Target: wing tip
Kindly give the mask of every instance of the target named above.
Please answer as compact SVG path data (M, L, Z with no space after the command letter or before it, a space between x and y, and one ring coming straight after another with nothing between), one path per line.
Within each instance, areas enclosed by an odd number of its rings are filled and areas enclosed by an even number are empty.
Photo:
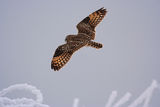
M51 64L51 69L53 69L55 71L59 71L60 68L58 66L54 66L54 64Z
M54 62L54 58L55 58L54 56L51 62L51 69L55 70L53 71L57 71L62 67L56 66L58 65Z
M101 8L98 10L97 9L97 13L99 11L103 14L105 14L109 11L105 10L107 9L103 7Z
M62 56L61 59L57 59L57 57L53 57L52 61L51 61L51 69L53 69L54 71L59 71L64 65L66 65L67 62L69 61L73 53L71 53L69 52L69 53L63 53L63 55ZM58 58L60 58L58 57ZM62 60L61 59L62 59ZM57 62L58 61L58 62Z

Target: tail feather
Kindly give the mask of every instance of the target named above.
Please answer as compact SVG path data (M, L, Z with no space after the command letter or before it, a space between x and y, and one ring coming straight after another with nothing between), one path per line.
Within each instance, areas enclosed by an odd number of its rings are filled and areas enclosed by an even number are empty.
M90 41L88 44L88 46L90 46L97 49L102 48L104 46L100 43L95 42L91 41Z

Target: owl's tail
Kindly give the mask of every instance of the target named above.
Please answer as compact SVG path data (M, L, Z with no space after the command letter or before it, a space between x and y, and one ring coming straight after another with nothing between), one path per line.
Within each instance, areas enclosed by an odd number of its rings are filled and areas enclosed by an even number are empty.
M90 46L97 49L102 48L104 46L100 43L94 42L92 41L88 41L90 42L86 45L89 46Z

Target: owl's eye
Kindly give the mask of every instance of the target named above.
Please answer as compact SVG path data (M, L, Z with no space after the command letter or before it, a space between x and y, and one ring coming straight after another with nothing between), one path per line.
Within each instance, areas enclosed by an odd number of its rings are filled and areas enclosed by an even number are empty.
M64 40L67 41L67 38Z

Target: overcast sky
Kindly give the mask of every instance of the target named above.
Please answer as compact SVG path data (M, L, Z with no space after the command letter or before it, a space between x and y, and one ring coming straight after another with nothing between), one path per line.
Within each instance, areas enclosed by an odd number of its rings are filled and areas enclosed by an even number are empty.
M45 101L43 102L53 107L67 107L71 106L75 97L78 97L81 101L81 106L85 105L85 107L104 107L105 104L112 90L117 90L119 93L119 98L129 91L133 94L132 100L136 98L149 86L153 79L154 79L160 82L160 20L160 0L81 0L6 0L0 0L0 90L11 85L19 83L27 83L35 86L43 92ZM77 32L76 26L84 17L104 6L108 11L106 16L96 29L96 36L95 41L102 43L105 46L99 50L87 47L81 49L74 54L68 64L58 72L51 70L50 65L55 49L64 42L66 35L71 34L76 34ZM160 106L160 92L155 92L151 101L151 106L156 107Z

